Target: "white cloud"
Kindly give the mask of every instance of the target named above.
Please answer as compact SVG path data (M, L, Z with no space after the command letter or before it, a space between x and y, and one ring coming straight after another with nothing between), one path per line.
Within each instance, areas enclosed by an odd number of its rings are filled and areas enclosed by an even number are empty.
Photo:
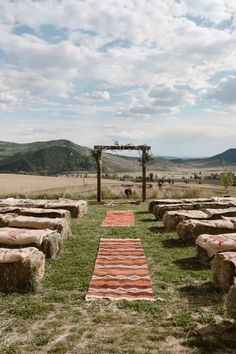
M196 17L201 17L199 18L207 19L215 23L219 23L228 19L229 19L236 10L236 5L234 0L207 0L209 1L201 0L196 1L194 0L184 0L182 1L183 7L184 7L186 12Z
M236 105L236 94L235 96L236 88L236 76L230 76L225 78L221 81L217 87L208 90L205 95L205 98L210 99L212 99L220 102L226 105Z
M16 97L10 93L6 92L0 92L0 103L7 103L5 104L10 103L17 103L17 101L18 101Z
M79 100L86 103L87 101L88 103L95 102L100 102L109 101L110 99L110 95L108 91L95 91L91 92L88 92L84 94L79 97Z
M231 114L222 118L222 115L215 112L209 112L196 117L177 118L176 116L169 116L156 122L154 119L150 120L136 120L135 125L133 120L117 120L117 124L107 127L103 127L105 136L111 136L116 139L121 143L130 143L130 141L135 144L146 143L151 145L153 150L159 155L190 156L210 156L223 151L230 147L235 147L236 132L235 125L234 116Z
M178 107L188 105L193 105L195 101L195 96L189 92L185 89L184 89L162 85L159 85L150 90L149 94L147 95L151 98L156 100L153 102L156 106L165 107Z
M143 91L139 91L131 95L130 101L125 104L122 108L122 110L117 113L117 116L130 117L135 117L133 118L142 117L166 115L175 113L179 112L181 107L190 105L190 106L194 104L196 99L195 95L189 92L185 89L171 86L163 85L157 85L149 90Z

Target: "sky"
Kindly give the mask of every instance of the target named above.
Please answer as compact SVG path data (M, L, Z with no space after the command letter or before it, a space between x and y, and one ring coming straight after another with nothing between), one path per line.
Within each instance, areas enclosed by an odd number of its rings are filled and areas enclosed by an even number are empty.
M121 144L151 144L153 155L164 156L195 157L211 156L232 147L236 148L236 0L53 0L0 0L0 140L20 143L58 139L68 139L78 144L91 147L97 144L113 144L116 140Z

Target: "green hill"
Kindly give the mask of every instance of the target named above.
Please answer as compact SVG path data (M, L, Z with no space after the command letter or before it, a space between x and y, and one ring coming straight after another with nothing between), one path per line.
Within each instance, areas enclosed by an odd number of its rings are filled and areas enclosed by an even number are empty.
M41 142L37 142L29 144L20 144L0 142L0 172L17 173L24 172L33 174L52 175L77 171L86 171L95 170L95 165L91 157L89 149L72 143L72 142L65 140L55 140L57 141Z
M222 167L224 164L229 165L235 165L236 163L236 150L234 147L223 152L213 156L205 158L197 158L179 159L177 158L170 160L174 163L181 165L185 164L185 166L204 167Z
M96 172L96 166L91 154L91 149L73 143L67 140L52 140L54 141L41 142L37 142L26 144L21 144L5 142L0 142L0 172L4 173L24 173L46 175L56 175L66 173L92 172ZM104 153L103 156L103 171L112 173L121 172L130 172L141 171L141 167L138 160L139 156L137 158ZM149 167L149 169L165 169L171 167L174 163L160 158L154 158Z
M224 162L228 164L236 164L236 149L234 148L232 148L227 150L222 153L215 155L207 159L204 160L207 162L209 162L218 164Z

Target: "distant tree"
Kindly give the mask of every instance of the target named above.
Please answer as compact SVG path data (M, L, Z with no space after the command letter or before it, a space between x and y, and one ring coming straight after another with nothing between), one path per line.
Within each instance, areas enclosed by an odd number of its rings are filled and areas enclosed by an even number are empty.
M150 173L149 175L149 179L152 183L154 179L154 177L153 173Z
M223 173L221 173L220 178L221 184L224 186L226 194L228 191L228 189L229 187L234 185L234 182L235 178L234 173L226 168L225 169Z
M220 179L219 178L219 174L215 173L211 173L211 179L216 180Z

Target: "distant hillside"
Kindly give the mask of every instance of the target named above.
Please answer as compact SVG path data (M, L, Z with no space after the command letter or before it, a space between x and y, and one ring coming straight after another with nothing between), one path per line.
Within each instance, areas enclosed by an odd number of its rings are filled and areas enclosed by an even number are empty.
M194 159L188 159L174 158L170 160L174 163L190 165L202 167L206 167L223 166L224 162L227 165L232 165L236 164L236 148L232 148L227 150L222 153L215 155L211 157Z
M25 172L35 174L52 175L76 171L85 171L95 169L95 166L90 154L90 150L88 149L72 143L66 140L56 140L58 141L41 142L37 142L29 144L19 144L0 142L0 171L3 172L13 173Z
M222 153L216 155L206 159L203 159L207 162L218 164L224 162L227 164L236 164L236 149L234 148L232 148L227 150Z
M95 172L96 168L95 163L91 155L91 149L73 143L67 140L52 140L54 141L41 142L37 142L26 144L20 144L5 142L0 142L0 172L11 173L25 173L47 175L54 175L66 173ZM119 172L129 172L140 171L141 167L138 158L122 156L104 153L103 158L103 171L112 173ZM148 169L166 169L172 166L174 164L161 158L154 158Z

